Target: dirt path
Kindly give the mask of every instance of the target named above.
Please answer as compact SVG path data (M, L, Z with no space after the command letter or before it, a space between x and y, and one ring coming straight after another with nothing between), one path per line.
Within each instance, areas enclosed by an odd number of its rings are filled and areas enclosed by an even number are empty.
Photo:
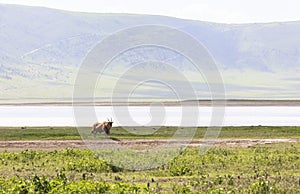
M91 146L95 146L110 147L114 145L117 145L129 147L138 147L142 148L160 146L167 144L173 146L184 146L186 145L195 147L208 144L219 147L249 147L257 145L277 143L293 143L300 142L300 139L216 139L215 141L211 140L194 140L190 143L180 140L175 140L169 141L166 139L139 139L133 140L103 139L98 140L87 140L86 143L81 140L37 140L15 141L0 141L0 150L16 150L25 149L48 150L69 148L73 148L84 149Z

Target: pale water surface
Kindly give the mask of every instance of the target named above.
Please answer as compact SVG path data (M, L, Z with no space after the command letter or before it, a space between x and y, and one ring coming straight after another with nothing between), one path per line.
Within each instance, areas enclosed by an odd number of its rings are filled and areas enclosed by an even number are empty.
M0 106L0 126L77 126L74 118L73 107L67 106ZM226 107L225 112L223 126L247 126L256 125L279 126L300 126L300 107ZM105 120L109 117L113 117L115 126L122 125L122 126L147 125L151 119L150 108L148 107L135 106L129 107L130 116L135 122L120 123L114 115L113 108L108 106L96 107L96 113L99 121ZM150 123L152 125L163 125L174 126L181 125L182 114L181 113L181 107L164 107L165 111L163 122L155 123ZM212 107L199 107L198 123L195 125L202 126L210 126ZM90 126L94 121L87 121L86 125ZM197 116L192 114L189 117Z

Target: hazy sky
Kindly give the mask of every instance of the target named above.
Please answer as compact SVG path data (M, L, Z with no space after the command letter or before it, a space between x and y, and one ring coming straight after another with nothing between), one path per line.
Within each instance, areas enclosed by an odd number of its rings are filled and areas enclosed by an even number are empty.
M132 13L149 14L173 16L175 17L199 20L226 23L245 23L262 22L285 21L291 21L300 20L300 0L0 0L0 3L15 4L48 7L67 10L87 12L112 13Z

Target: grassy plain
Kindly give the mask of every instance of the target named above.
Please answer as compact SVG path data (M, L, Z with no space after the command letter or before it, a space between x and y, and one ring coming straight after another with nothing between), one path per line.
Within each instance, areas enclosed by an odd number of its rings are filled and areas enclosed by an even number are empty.
M0 127L0 140L71 140L82 139L76 127ZM223 127L218 138L300 138L300 127L287 127L281 126L277 127L269 126L250 126L248 127ZM125 130L121 127L113 127L111 130L111 137L121 139L146 139L169 138L173 136L178 127L171 127L165 126L163 127L129 127L131 132L137 132L135 133L130 133ZM193 138L198 139L203 138L206 132L207 128L203 127L198 127ZM85 138L94 138L90 135L91 129L88 127L81 130L81 135ZM194 130L196 128L183 127L185 128L180 128L183 132L184 131ZM143 133L147 135L139 135Z
M259 145L245 148L239 147L215 147L200 155L198 147L190 147L179 151L175 158L164 163L164 157L158 155L156 159L164 164L154 169L142 170L127 170L106 160L101 157L104 151L94 152L84 149L74 149L70 148L57 150L30 150L24 149L16 151L7 150L0 153L0 193L300 193L300 143L279 143L275 144ZM31 127L15 128L1 127L0 132L1 141L10 140L68 140L81 138L76 128L68 127ZM222 129L219 138L300 138L300 127L270 127L258 126L256 127L226 127ZM112 137L122 140L133 139L163 139L171 137L177 128L173 127L134 128L138 131L145 129L149 135L138 135L130 134L119 127L113 127L112 132ZM151 166L152 161L142 157L135 157L136 162ZM198 139L202 138L207 128L198 128L195 135ZM118 156L123 159L132 153L125 151ZM91 128L87 128L83 135L89 134ZM165 148L167 152L173 150ZM191 130L189 127L184 130ZM150 134L151 130L155 133Z
M131 193L225 193L229 192L236 193L300 193L300 143L290 144L287 143L274 146L261 146L249 148L213 148L204 154L199 154L198 148L188 148L179 153L177 157L160 167L155 169L139 171L126 170L113 165L101 159L90 150L84 150L68 149L56 151L40 151L24 150L20 152L4 152L0 153L0 171L1 175L0 182L0 192L7 193L33 193L35 192L44 193ZM144 162L146 166L150 161L140 158L135 159ZM124 155L128 154L124 151Z

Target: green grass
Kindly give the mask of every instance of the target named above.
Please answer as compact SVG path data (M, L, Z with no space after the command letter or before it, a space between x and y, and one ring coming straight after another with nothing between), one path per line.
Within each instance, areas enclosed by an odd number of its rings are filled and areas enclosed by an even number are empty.
M62 150L46 151L39 151L25 150L18 152L0 152L0 193L198 193L300 193L300 143L280 143L274 147L271 145L266 145L248 148L213 148L201 155L198 148L189 148L180 151L176 157L158 168L140 171L132 171L120 168L98 156L106 151L100 151L96 153L89 150L66 149ZM135 157L136 162L151 166L152 160L148 160L144 157ZM123 151L120 155L119 159L127 160L125 157L131 154L127 151ZM164 156L158 155L156 160L164 160ZM172 150L168 149L167 152Z
M72 127L1 127L0 130L0 140L56 140L61 139L65 140L70 139L81 139L77 129Z
M81 139L81 135L85 138L93 138L90 133L91 128L85 128L80 130L80 134L76 128L72 127L4 127L0 127L0 140L67 140L65 139L72 140ZM259 126L252 126L248 127L223 127L219 136L219 138L300 138L300 127L281 127ZM120 127L113 127L111 130L111 136L115 138L122 139L128 139L149 138L153 139L158 138L169 138L173 136L175 132L179 129L184 136L184 132L185 133L193 130L193 128L185 127L186 128L168 127L129 127L132 133L127 132L127 131ZM202 127L196 129L194 137L196 139L204 138L203 137L207 129Z
M16 151L8 151L0 152L0 193L229 193L300 193L300 143L279 143L275 144L258 145L248 148L213 148L201 155L198 148L188 148L184 150L171 148L158 150L157 153L153 152L148 156L146 151L143 157L129 150L121 152L117 150L102 150L95 152L88 150L70 149L39 151L20 149ZM77 129L73 127L0 127L0 140L52 140L81 139ZM255 127L224 127L221 132L219 138L300 138L300 127L275 127L257 126ZM129 127L131 134L119 126L111 129L111 136L120 139L137 139L142 138L155 139L172 137L178 127ZM153 169L139 171L123 169L125 161L126 167L133 168L140 165L144 167L153 167L154 161L161 165ZM198 139L203 138L207 128L197 128L194 138ZM90 134L90 128L84 128L80 130L80 134L86 138L93 138ZM187 127L178 129L183 135L193 129ZM175 158L166 161L167 155L173 153L177 154Z

